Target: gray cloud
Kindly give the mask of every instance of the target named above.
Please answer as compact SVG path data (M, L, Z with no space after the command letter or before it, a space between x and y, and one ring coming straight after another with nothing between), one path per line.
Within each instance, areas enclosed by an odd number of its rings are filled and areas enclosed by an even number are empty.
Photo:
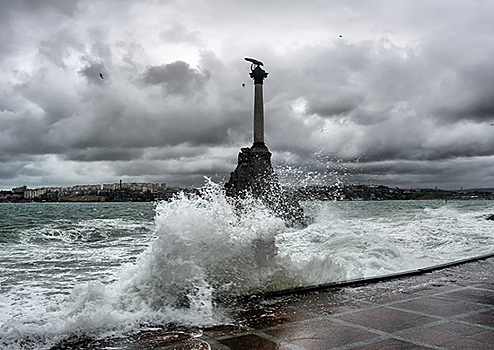
M444 101L437 109L438 116L444 119L450 118L455 121L469 119L478 122L485 122L494 121L494 101L492 97L494 94L494 65L490 62L483 62L477 65L463 68L457 72L457 82L449 82L449 86L444 88L449 92L454 93L455 98Z
M65 27L45 40L41 40L39 46L39 53L47 58L51 62L57 66L62 68L66 68L67 66L64 61L70 53L72 49L83 51L83 46L78 42L78 38L74 34L70 28Z
M320 181L335 181L338 176L348 181L378 181L385 184L430 185L437 181L453 188L467 179L486 185L493 178L489 173L494 152L494 109L493 98L494 10L485 3L466 4L460 1L399 3L358 1L350 3L333 0L324 6L316 2L263 2L263 13L239 1L204 4L186 10L176 2L132 1L53 1L0 1L0 189L25 183L48 185L111 181L115 176L134 181L156 180L180 184L201 184L204 174L222 180L234 169L238 149L252 143L252 110L253 88L248 65L242 57L251 56L263 60L269 75L264 84L266 139L275 163L319 174Z
M14 12L25 12L38 14L56 11L54 12L60 13L67 16L71 16L75 11L80 0L46 0L41 3L41 2L34 0L19 0L14 2L6 1L0 2L0 8L3 12L8 14Z
M180 43L178 44L184 43L194 45L203 46L203 42L200 35L199 31L192 31L194 32L189 31L185 25L181 23L174 23L160 33L160 38L166 43Z
M363 96L343 96L330 96L323 99L316 99L310 102L307 113L312 114L316 114L322 117L338 117L342 115L347 115L351 112L356 110L359 106L365 100Z
M69 160L78 161L105 161L126 160L139 159L144 153L144 151L139 149L119 149L113 148L109 149L101 147L103 148L94 148L82 149L70 150L65 154L65 158Z
M163 87L167 93L179 95L193 95L203 89L210 77L210 73L208 71L202 72L196 69L191 68L186 62L181 61L177 61L172 63L159 66L148 67L142 77L143 82L148 85L159 85Z
M105 78L108 82L109 77L103 63L94 61L88 61L82 68L78 73L86 78L88 82L93 84L102 85L105 83ZM99 75L102 74L103 78Z
M43 2L32 0L23 0L15 1L1 0L0 5L0 63L4 60L12 58L12 55L25 53L25 49L31 42L30 37L41 32L54 21L58 22L71 16L76 12L79 1L75 0L59 1L61 0L48 0Z

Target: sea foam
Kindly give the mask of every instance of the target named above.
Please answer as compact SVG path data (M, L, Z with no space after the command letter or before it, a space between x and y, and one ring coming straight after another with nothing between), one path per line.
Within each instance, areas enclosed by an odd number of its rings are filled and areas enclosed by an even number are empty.
M287 254L280 254L277 245L278 237L284 233L297 231L286 227L284 221L276 217L259 201L253 198L244 198L241 212L225 195L221 185L208 181L198 195L190 196L183 193L170 202L161 202L156 205L156 211L154 236L147 249L138 256L135 262L122 266L117 278L111 284L96 280L76 286L69 295L59 295L49 298L45 296L22 315L13 312L5 318L0 333L3 342L13 348L30 348L31 344L48 347L68 337L105 337L138 329L144 325L174 323L200 325L215 323L224 316L219 307L220 302L253 293L277 290L306 285L316 284L332 278L342 279L345 271L328 257L310 259L294 260Z

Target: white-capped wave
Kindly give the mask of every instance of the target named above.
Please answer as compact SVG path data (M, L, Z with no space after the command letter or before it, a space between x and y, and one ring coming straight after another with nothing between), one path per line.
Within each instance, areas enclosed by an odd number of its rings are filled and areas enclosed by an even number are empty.
M195 325L215 322L222 314L215 311L216 301L262 291L271 291L324 282L330 276L340 276L344 270L332 262L329 257L299 260L292 259L289 254L279 254L275 238L288 230L283 221L275 216L259 201L252 198L245 199L240 213L226 196L220 185L208 182L198 196L181 195L171 202L160 202L156 207L154 239L134 263L123 266L117 281L107 284L97 281L77 285L69 295L45 299L30 309L23 308L24 316L12 309L10 317L3 318L4 324L0 329L1 338L13 347L28 343L25 339L37 339L37 346L51 344L73 334L99 336L115 332L122 332L137 328L142 324L176 322Z

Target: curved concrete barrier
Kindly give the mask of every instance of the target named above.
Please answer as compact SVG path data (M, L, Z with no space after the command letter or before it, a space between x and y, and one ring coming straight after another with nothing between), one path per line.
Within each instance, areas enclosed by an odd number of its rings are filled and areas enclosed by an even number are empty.
M460 265L477 261L483 260L494 257L494 253L490 253L474 257L458 260L451 262L405 271L396 273L377 276L359 278L355 279L334 282L312 286L303 287L299 287L278 291L262 293L256 295L266 297L272 297L292 294L296 294L343 287L357 286L385 281L405 277L413 276Z

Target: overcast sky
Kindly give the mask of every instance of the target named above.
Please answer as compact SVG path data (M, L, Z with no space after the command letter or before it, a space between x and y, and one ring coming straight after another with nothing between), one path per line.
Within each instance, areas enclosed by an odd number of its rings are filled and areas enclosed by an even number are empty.
M494 7L491 0L328 1L296 0L232 1L86 0L0 0L0 190L26 185L30 188L119 182L162 182L179 186L201 186L205 175L224 182L235 168L239 148L252 145L253 84L245 57L261 59L269 76L264 82L265 142L273 154L272 161L283 182L308 183L361 182L403 187L437 187L447 189L494 186Z

